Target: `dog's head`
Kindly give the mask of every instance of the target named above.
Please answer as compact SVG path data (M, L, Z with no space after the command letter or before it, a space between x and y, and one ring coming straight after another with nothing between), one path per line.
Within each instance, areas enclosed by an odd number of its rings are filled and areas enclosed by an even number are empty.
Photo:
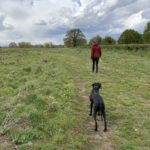
M92 85L93 89L98 90L102 87L101 83L95 82L97 83L93 83Z

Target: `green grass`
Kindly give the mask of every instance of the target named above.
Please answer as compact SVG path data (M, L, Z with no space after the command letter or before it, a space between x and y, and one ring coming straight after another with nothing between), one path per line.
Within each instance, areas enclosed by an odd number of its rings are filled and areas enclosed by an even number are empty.
M101 141L95 141L103 150L107 149L107 142L112 145L112 149L127 150L148 150L150 146L150 118L149 120L150 112L150 51L142 51L110 50L103 50L102 62L100 60L100 74L95 74L91 73L91 63L89 50L85 49L4 49L0 51L0 125L1 139L4 135L21 150L30 149L55 150L78 150L76 149L90 150L97 149L91 139L95 133L94 130L90 133L94 126L90 126L89 121L93 120L88 116L89 108L89 101L82 97L84 96L88 96L90 92L92 83L97 81L102 83L102 88L101 93L105 100L108 125L109 131L103 135ZM99 130L103 130L103 126L99 126ZM7 143L5 146L7 150ZM92 129L88 131L90 127Z

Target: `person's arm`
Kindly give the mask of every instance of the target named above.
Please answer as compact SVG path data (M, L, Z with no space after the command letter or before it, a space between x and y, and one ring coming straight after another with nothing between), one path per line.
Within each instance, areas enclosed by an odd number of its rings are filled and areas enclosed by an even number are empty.
M93 46L91 49L91 58L92 60L94 54L93 50Z
M102 55L102 51L100 46L99 45L99 50L100 58Z

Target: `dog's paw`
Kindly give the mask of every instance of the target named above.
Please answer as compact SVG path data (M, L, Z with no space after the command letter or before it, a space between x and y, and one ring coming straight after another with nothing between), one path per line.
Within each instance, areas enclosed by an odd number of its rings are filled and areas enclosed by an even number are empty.
M98 131L96 128L95 131Z
M92 113L90 113L89 116L92 116Z

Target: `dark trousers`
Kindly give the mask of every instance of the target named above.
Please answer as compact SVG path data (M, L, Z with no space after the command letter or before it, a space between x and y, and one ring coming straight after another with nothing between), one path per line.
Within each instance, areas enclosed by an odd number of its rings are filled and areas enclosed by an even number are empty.
M93 62L92 69L93 73L95 70L95 66L96 68L96 73L98 73L98 68L99 58L93 58L92 60Z

